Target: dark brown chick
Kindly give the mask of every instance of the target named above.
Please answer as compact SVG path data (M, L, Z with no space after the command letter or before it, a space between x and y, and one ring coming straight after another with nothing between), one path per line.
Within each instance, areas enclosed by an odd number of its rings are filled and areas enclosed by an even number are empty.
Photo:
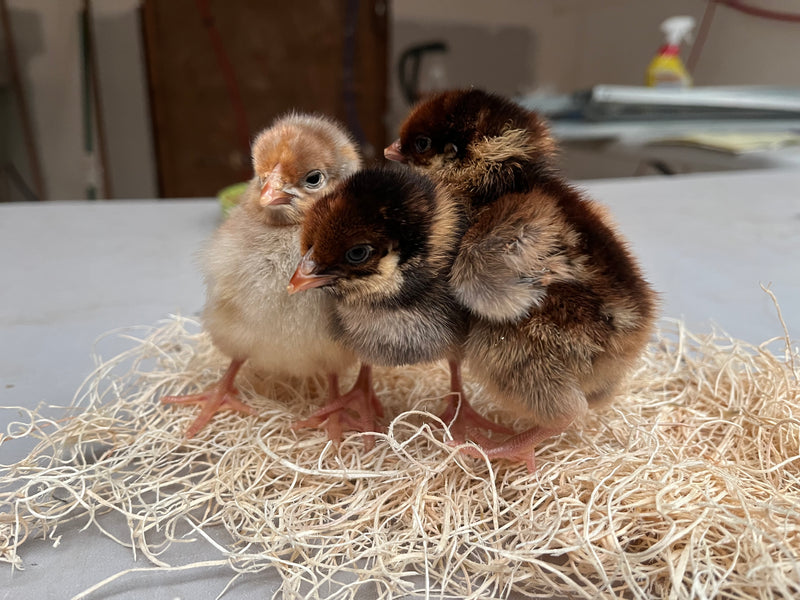
M442 92L417 105L401 128L400 139L385 150L387 158L402 161L430 175L464 200L468 226L449 277L454 295L471 313L471 327L463 352L471 372L492 392L497 402L516 412L529 415L537 425L499 444L477 435L488 456L525 460L532 472L535 468L535 446L543 439L559 433L588 409L611 398L642 352L650 336L655 314L655 295L643 277L640 268L605 211L566 183L552 166L555 147L543 122L534 113L500 97L477 90Z
M449 359L453 372L453 392L460 394L459 360L467 329L467 314L453 298L447 278L463 226L463 216L457 204L435 187L430 179L409 171L378 169L368 169L355 174L341 187L318 202L310 212L304 224L301 242L305 254L290 282L290 290L294 292L322 286L335 300L333 333L337 340L354 351L366 362L394 366Z
M278 120L258 135L253 144L253 165L255 174L240 204L215 233L202 255L202 266L206 281L207 300L203 316L204 325L216 347L231 359L230 367L220 382L205 392L188 396L166 397L162 401L172 403L199 403L204 407L185 435L192 438L221 408L234 408L251 414L252 410L240 401L234 379L245 361L266 372L306 377L326 372L329 382L329 403L340 402L337 379L339 373L355 361L354 355L333 339L328 330L332 301L323 293L291 298L286 292L286 283L300 258L299 245L300 226L311 206L323 195L360 167L360 157L348 134L336 123L326 118L300 114L291 114ZM334 436L341 434L341 423L332 424ZM359 380L368 379L369 367L366 371Z

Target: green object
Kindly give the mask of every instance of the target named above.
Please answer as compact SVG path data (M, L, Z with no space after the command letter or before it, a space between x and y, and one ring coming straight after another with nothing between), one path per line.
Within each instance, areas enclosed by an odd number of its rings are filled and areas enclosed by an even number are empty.
M233 184L221 190L217 195L221 206L223 217L227 217L231 209L235 207L239 202L242 195L249 185L249 182L243 182L241 183Z

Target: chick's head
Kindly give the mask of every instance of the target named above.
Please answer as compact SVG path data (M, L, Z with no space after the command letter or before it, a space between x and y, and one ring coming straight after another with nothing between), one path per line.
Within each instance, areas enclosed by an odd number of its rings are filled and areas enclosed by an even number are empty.
M351 138L339 124L328 118L302 114L291 114L278 120L258 135L252 146L252 160L260 191L250 201L262 209L266 222L277 225L298 224L314 202L359 168L361 163L359 155Z
M386 158L409 164L466 193L479 193L488 180L500 178L510 179L509 184L521 169L542 168L549 165L557 149L544 122L534 113L503 97L475 89L443 92L430 96L416 106L401 127L399 139L384 150Z
M452 222L445 219L437 199L437 189L430 179L414 172L383 169L366 169L355 174L334 192L325 196L311 208L303 226L300 243L304 256L289 286L290 293L316 287L325 287L342 300L357 302L380 302L401 299L408 294L413 294L441 268L443 254L436 248L437 240L452 240L455 234Z

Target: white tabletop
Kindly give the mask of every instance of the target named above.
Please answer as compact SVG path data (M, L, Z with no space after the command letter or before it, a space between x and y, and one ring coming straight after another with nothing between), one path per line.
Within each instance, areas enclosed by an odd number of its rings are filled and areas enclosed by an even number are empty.
M41 402L66 405L93 365L90 356L94 339L108 330L131 325L151 325L172 313L195 314L203 304L203 285L193 256L219 222L218 204L210 200L0 204L0 406L35 406ZM609 180L581 184L594 198L608 205L654 286L661 292L664 316L683 318L692 331L704 333L715 323L735 337L756 343L783 333L772 302L758 284L771 284L794 340L800 329L800 171L772 171L736 174ZM61 547L53 550L51 542L32 541L22 548L27 570L0 569L0 598L66 598L123 569L149 566L142 557L135 564L129 551L90 530L78 532L76 527L65 529ZM133 598L215 597L229 580L229 570L223 569L124 578L105 590L102 597ZM238 583L225 598L270 596L270 584L261 578ZM30 449L19 442L0 446L0 464L14 462ZM202 552L189 545L179 563L202 558ZM17 416L0 409L0 430Z

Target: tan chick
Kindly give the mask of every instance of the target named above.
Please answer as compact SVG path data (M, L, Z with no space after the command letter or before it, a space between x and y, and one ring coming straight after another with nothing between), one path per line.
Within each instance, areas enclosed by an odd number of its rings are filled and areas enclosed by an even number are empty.
M401 127L400 138L385 150L385 155L429 174L463 200L468 224L449 278L454 295L471 313L470 331L464 346L464 356L471 373L490 391L496 401L516 413L528 415L536 425L499 443L476 433L476 439L490 457L525 461L531 471L535 470L535 446L544 439L560 433L589 408L610 400L641 354L649 338L656 313L656 298L636 261L604 210L565 182L553 166L555 147L546 127L537 115L503 98L477 90L442 92L418 104Z
M200 394L164 397L164 403L200 403L202 410L185 434L192 438L220 409L236 409L252 415L252 409L240 401L234 379L245 360L257 369L272 373L303 377L326 373L329 385L328 411L298 425L316 425L329 417L329 433L334 439L340 437L342 427L355 425L341 409L354 397L380 412L371 388L370 367L365 365L351 395L339 396L338 375L355 362L355 356L332 338L329 332L331 299L321 292L289 297L285 286L300 259L299 235L304 217L316 201L360 167L360 157L350 137L336 122L326 118L302 114L291 114L277 120L257 136L252 147L254 176L241 202L214 234L200 258L208 292L202 320L216 347L231 359L230 367L218 383Z

